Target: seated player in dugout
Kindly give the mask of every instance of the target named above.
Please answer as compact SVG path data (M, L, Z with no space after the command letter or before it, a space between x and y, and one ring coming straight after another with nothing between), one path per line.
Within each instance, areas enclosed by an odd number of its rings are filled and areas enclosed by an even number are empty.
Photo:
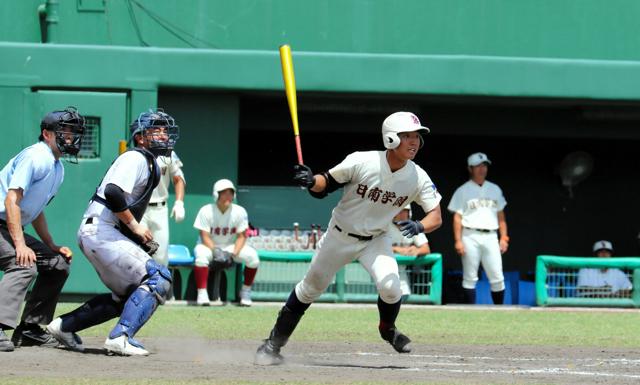
M259 259L257 251L246 243L247 238L245 232L249 228L247 212L243 207L233 202L236 190L232 182L227 179L220 179L213 184L213 202L201 207L194 222L194 228L199 231L199 241L195 248L195 264L194 271L197 289L197 304L206 306L210 304L207 288L209 269L212 261L216 260L218 255L226 253L235 262L245 264L243 285L240 291L240 306L252 306L251 290L259 264Z
M297 285L282 308L268 337L256 352L255 363L263 365L280 364L283 360L280 350L287 342L306 310L329 286L338 270L357 259L371 276L378 291L379 335L399 353L409 353L411 340L396 327L396 319L400 311L402 295L397 263L393 253L391 239L387 234L392 218L410 202L418 203L427 215L419 221L407 220L399 222L402 234L409 237L431 232L441 226L440 194L426 172L413 161L424 142L422 134L430 130L421 125L417 116L409 112L396 112L387 117L382 124L382 138L386 151L355 152L347 156L341 163L327 171L315 175L307 165L294 165L294 181L307 189L312 197L323 198L342 187L343 193L338 205L334 208L328 228L321 238L306 275Z
M628 276L622 270L615 268L581 268L578 273L578 280L577 284L578 294L580 297L601 298L627 298L631 296L632 284ZM594 243L593 248L593 253L596 258L612 258L613 254L613 248L612 243L606 240L601 240Z
M393 252L398 255L414 257L422 256L430 253L430 249L427 237L423 232L412 237L408 237L402 234L400 222L410 220L412 215L410 202L393 218L393 222L389 228L388 233L391 238ZM398 265L402 295L404 301L411 293L411 283L407 271L407 265Z

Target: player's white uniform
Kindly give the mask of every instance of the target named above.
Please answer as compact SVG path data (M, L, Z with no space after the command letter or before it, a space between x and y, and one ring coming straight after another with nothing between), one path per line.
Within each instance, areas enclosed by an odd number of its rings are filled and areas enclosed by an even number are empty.
M158 156L156 161L160 169L161 175L158 186L154 189L149 204L140 223L148 228L152 232L153 238L159 245L158 250L154 253L153 257L160 265L168 266L169 225L168 214L168 206L169 186L175 176L179 177L185 182L184 174L181 169L183 165L176 153L172 150L171 157L162 156Z
M449 212L461 214L462 220L462 240L466 253L462 256L463 276L462 286L466 289L475 289L478 278L478 269L481 262L487 275L493 292L501 291L505 289L500 248L497 233L499 227L498 212L503 211L506 204L502 191L497 185L486 180L481 186L470 180L457 189L452 197L448 207Z
M212 203L204 206L200 209L194 223L194 228L204 231L209 233L214 243L215 247L219 247L226 251L233 253L237 234L245 231L248 227L248 216L246 211L242 206L232 203L224 213L221 212L216 204ZM246 244L234 258L234 262L244 263L247 268L257 268L259 264L259 258L256 250ZM195 258L195 266L209 266L212 259L212 250L205 246L200 239L194 250Z
M626 274L621 270L614 268L610 268L603 271L598 268L584 268L579 270L577 287L607 288L607 291L601 292L604 294L614 294L621 290L631 290L633 286ZM597 293L589 292L592 295Z
M141 284L147 272L146 263L150 256L117 229L119 221L115 214L101 203L92 201L85 212L78 233L78 243L84 254L94 267L103 282L113 293L116 301L122 300ZM97 190L99 196L105 199L104 190L109 182L116 185L124 191L127 204L134 202L144 193L150 173L148 162L144 155L136 151L127 151L118 157L110 167Z
M323 234L306 276L295 288L296 297L303 303L311 303L325 291L339 269L357 259L373 278L381 298L385 303L392 304L398 302L402 296L398 271L398 266L393 254L391 237L387 233L389 225L394 217L409 201L417 202L427 213L437 207L441 198L434 185L425 171L410 160L399 170L392 173L387 160L385 151L354 152L345 158L341 163L329 170L329 174L339 183L345 184L342 198L333 211L327 231Z
M388 230L388 233L391 239L392 246L399 246L403 247L414 246L418 248L428 243L428 239L424 233L418 234L410 238L403 235L399 229L395 224L391 223ZM411 294L410 284L405 265L399 265L399 271L401 290L403 296Z

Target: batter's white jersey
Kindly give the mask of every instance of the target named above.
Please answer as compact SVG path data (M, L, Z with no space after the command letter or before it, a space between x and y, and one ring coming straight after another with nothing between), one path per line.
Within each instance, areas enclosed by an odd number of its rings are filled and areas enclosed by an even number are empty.
M248 226L248 216L246 211L242 206L232 203L224 213L221 212L216 204L211 203L204 206L200 209L194 223L194 228L210 233L212 240L217 247L224 247L234 244L238 234L247 230Z
M418 234L410 238L403 235L399 229L396 225L392 223L389 227L387 234L390 236L391 240L393 246L399 246L403 247L414 246L419 248L423 245L428 243L428 240L425 234L423 233Z
M169 186L174 177L177 176L181 178L185 182L185 178L182 170L183 164L174 150L172 152L170 157L162 156L157 157L156 161L160 169L161 175L158 186L153 191L150 201L151 203L166 202L169 195Z
M481 185L469 180L457 189L452 197L448 207L449 212L461 214L462 220L462 226L467 228L487 230L497 230L499 227L497 213L504 210L507 203L500 188L496 184L486 181Z
M377 236L387 231L394 216L404 208L408 202L415 202L421 206L426 213L437 207L440 201L441 197L432 181L423 169L410 160L399 170L392 172L387 161L385 151L369 151L367 152L355 152L347 156L341 163L329 170L329 174L339 183L345 184L342 198L333 210L330 226L337 225L347 233L352 233L364 236Z
M119 156L110 167L97 190L97 194L101 197L105 199L104 190L107 184L115 184L123 190L127 204L135 202L145 191L150 173L149 165L144 155L137 151L127 151ZM85 212L83 218L94 217L98 217L101 223L117 224L119 221L113 212L100 203L92 201Z
M621 290L632 290L632 283L624 272L615 268L606 269L604 272L600 269L596 268L584 268L579 270L578 281L578 287L610 287L613 294Z

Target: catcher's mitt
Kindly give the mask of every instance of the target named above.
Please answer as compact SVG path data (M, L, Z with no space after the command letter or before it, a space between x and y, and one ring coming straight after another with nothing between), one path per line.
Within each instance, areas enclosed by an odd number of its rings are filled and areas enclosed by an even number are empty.
M233 253L226 251L216 247L212 251L213 257L210 265L211 269L222 270L232 267L234 262L233 259Z
M149 256L153 256L158 249L160 245L156 242L152 240L151 240L144 243L140 244L140 246Z

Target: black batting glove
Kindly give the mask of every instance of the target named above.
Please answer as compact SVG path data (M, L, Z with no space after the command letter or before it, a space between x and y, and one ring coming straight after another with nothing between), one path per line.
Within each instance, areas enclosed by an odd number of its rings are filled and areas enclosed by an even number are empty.
M315 180L314 175L310 168L306 165L296 164L294 167L294 175L293 180L300 186L304 187L308 189L312 188L315 184Z
M400 226L400 230L402 233L402 235L410 238L420 233L424 232L424 227L421 222L412 220L404 220L396 223Z

